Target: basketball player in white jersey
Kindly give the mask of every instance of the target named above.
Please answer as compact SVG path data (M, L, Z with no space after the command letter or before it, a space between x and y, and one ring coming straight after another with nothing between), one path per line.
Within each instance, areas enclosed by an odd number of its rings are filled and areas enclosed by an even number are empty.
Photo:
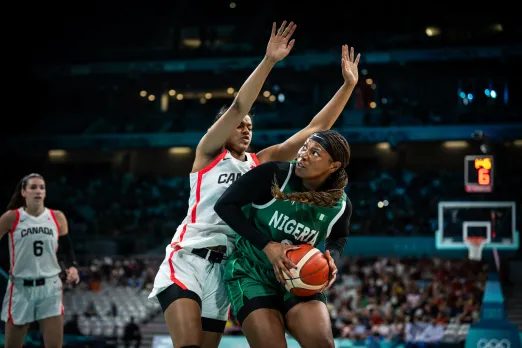
M154 286L149 298L157 299L163 310L169 332L176 348L218 347L228 318L229 302L222 276L224 267L223 260L233 252L234 232L215 214L214 205L223 192L240 176L261 163L275 160L288 161L295 158L302 143L316 131L330 129L345 106L358 80L358 68L359 54L355 60L353 48L349 54L346 44L342 49L342 72L345 82L332 99L314 118L308 126L281 144L272 146L255 154L246 152L252 138L252 120L248 114L274 64L286 57L294 46L294 40L290 40L296 26L292 21L287 27L285 20L277 32L274 23L264 59L242 86L231 106L220 113L215 122L199 142L190 178L191 189L188 214L166 249L166 256L156 276Z
M30 174L20 181L5 213L0 218L0 239L7 233L9 240L10 264L9 281L2 307L1 317L6 323L6 348L21 348L30 323L38 321L42 332L45 347L62 348L64 322L63 321L62 281L59 277L61 268L58 262L57 251L59 246L65 257L67 282L78 283L79 279L74 252L68 232L67 220L62 212L46 208L43 203L46 195L45 181L40 174Z

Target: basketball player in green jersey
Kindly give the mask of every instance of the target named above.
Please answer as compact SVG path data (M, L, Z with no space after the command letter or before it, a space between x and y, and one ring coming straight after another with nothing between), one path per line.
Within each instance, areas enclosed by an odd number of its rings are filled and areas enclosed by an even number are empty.
M308 297L298 297L285 290L283 272L291 279L290 268L297 267L285 256L288 250L297 249L299 244L316 245L325 240L325 255L329 259L330 279L327 289L334 282L337 270L334 260L341 255L347 239L352 208L344 190L348 180L345 170L350 158L350 148L348 142L337 132L330 130L317 132L310 136L299 151L297 161L291 162L267 162L246 173L229 187L216 203L215 212L237 233L236 244L237 249L228 261L225 272L228 295L235 313L242 326L243 331L251 347L286 347L285 326L302 347L334 347L329 314L325 302L325 296L321 293Z

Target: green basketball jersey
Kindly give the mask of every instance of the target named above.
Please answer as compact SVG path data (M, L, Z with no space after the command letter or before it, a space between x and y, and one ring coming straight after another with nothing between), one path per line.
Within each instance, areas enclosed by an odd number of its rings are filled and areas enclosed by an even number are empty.
M255 228L268 236L272 241L290 244L305 244L316 245L327 238L336 222L342 215L346 206L346 193L333 207L320 207L308 204L290 201L285 201L273 199L268 203L261 205L251 204L243 207L243 211ZM272 267L264 252L259 250L243 237L236 235L236 247L238 251L252 260ZM289 171L284 182L280 187L283 193L302 192L307 190L302 186L301 180L292 179L295 164L293 162L289 167Z

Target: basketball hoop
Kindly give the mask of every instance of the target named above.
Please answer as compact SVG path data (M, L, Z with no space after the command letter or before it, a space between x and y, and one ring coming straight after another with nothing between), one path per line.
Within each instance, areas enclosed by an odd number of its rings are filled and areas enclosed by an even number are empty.
M469 252L468 256L470 260L474 260L478 261L481 260L482 256L482 252L483 248L487 241L487 239L483 237L467 237L465 241L466 246L467 245Z

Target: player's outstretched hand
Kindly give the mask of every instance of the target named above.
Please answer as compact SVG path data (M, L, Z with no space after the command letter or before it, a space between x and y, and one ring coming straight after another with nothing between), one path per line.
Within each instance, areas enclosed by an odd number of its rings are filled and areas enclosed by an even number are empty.
M341 61L342 69L342 74L345 82L351 85L356 85L358 81L358 65L360 58L360 54L357 55L357 57L354 57L354 47L349 48L349 45L342 45L342 57Z
M286 274L289 279L293 277L289 270L292 268L296 268L296 266L286 255L289 250L294 250L299 249L299 246L282 244L277 242L270 242L264 247L263 251L273 266L275 274L278 280L282 284L286 283L285 282L284 274Z
M292 22L286 27L287 22L285 20L277 32L276 31L276 22L273 23L272 30L269 43L268 43L266 51L266 56L276 62L280 61L286 57L290 52L294 45L295 39L290 40L296 28L296 24Z

